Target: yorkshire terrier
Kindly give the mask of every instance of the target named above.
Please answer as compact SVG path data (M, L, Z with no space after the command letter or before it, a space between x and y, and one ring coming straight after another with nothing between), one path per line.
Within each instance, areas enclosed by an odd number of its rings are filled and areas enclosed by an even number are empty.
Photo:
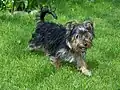
M82 72L82 73L86 75L91 76L91 72L87 69L87 65L85 61L85 57L87 49L91 47L92 45L92 41L94 37L94 32L93 23L90 21L84 21L82 24L74 22L69 22L64 26L60 24L57 24L53 22L48 22L44 20L44 18L47 13L52 15L56 20L57 18L57 17L54 11L53 11L47 7L42 7L40 12L37 18L39 18L39 22L37 24L35 31L32 35L32 39L29 41L29 45L28 46L31 51L36 50L41 48L45 49L43 51L49 55L52 62L56 68L59 68L60 66L60 62L63 60L71 62L75 62L78 70Z

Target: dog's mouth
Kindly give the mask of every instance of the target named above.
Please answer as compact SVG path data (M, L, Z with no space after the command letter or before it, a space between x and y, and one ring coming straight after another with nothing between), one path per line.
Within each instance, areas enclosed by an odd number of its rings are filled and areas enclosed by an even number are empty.
M84 47L77 47L75 50L75 52L79 53L87 51L86 50L86 48Z
M81 52L85 52L86 50L86 48L80 47L79 50Z

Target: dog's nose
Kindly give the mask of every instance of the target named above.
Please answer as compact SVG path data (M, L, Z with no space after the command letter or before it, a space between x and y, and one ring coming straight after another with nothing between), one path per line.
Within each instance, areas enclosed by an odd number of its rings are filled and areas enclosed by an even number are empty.
M84 44L86 48L90 48L91 46L91 42L87 42Z

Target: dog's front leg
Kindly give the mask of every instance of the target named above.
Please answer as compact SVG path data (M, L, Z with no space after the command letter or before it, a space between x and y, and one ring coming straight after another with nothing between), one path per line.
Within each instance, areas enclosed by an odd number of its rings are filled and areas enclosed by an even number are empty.
M51 64L55 66L55 68L59 69L61 64L60 63L60 59L59 59L55 57L51 57Z
M91 72L87 69L87 65L85 61L85 53L81 53L81 54L76 56L77 65L77 69L83 73L84 74L88 76L91 76Z

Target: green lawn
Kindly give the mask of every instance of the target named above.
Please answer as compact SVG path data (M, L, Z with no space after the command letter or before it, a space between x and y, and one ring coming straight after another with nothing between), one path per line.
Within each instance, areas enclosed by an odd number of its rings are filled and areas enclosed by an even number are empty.
M96 36L94 40L94 46L90 49L88 50L87 55L87 62L92 71L92 75L91 77L87 77L77 71L73 65L68 64L68 63L63 65L59 70L56 70L50 63L49 58L44 55L44 53L40 52L31 52L24 50L27 46L28 41L31 37L31 33L32 33L35 27L35 22L34 17L30 16L17 16L17 15L13 17L2 13L0 13L0 90L116 90L120 89L120 1L118 0L94 0L94 2L89 2L89 0L80 0L85 2L81 2L78 0L75 0L79 2L71 1L60 0L58 4L58 2L53 2L55 7L57 8L57 10L58 20L53 20L51 16L47 16L47 20L52 21L63 24L68 21L73 20L84 21L82 20L87 19L89 18L93 20L95 24L95 34Z

